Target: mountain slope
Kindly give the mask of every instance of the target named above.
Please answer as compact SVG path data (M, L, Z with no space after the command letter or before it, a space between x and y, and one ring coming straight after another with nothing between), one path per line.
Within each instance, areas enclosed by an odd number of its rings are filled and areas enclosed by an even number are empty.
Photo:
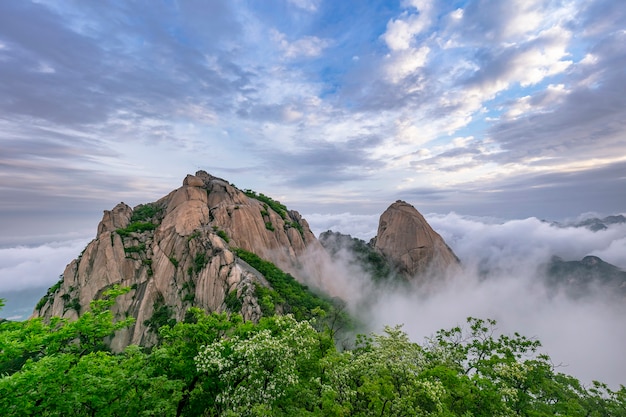
M321 250L321 246L301 216L267 197L243 192L221 179L200 171L195 176L187 175L182 186L154 203L137 206L134 210L124 203L118 204L113 210L105 211L95 239L89 243L81 255L66 267L61 281L50 289L35 308L34 316L75 318L85 310L91 301L113 285L129 286L133 290L119 298L114 311L120 317L132 316L136 319L135 325L117 334L111 344L114 349L120 349L129 344L154 344L159 326L182 320L189 306L197 306L207 311L226 311L228 301L239 309L245 319L256 321L263 314L255 293L257 288L271 286L263 276L236 255L231 248L235 247L250 251L305 280L309 278L300 266L299 257L309 248Z
M459 271L460 261L438 233L436 233L420 213L411 205L403 201L398 200L389 207L380 217L377 235L371 243L375 249L381 253L394 267L400 275L404 276L408 280L423 281L429 276L440 276L455 271Z

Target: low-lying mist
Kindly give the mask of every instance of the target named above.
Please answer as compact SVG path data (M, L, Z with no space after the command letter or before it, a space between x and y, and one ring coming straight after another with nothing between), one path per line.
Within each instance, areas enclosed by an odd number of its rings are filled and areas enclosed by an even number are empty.
M622 295L612 294L599 287L590 286L589 293L573 299L566 292L547 288L545 284L545 265L555 255L567 260L579 260L588 255L594 255L621 268L626 268L626 224L611 225L608 229L596 232L580 227L558 227L534 218L504 222L465 217L452 213L447 215L426 215L429 225L440 234L461 260L463 267L461 272L433 284L407 290L372 284L366 273L355 265L353 257L348 250L342 250L327 268L331 277L330 287L344 298L352 312L365 322L369 330L379 332L384 325L401 324L414 341L422 342L438 330L464 324L467 317L492 318L498 321L498 331L504 333L516 332L539 339L543 345L542 351L550 356L558 371L575 376L585 383L597 380L607 383L614 388L626 383L626 364L623 360L623 350L626 343L626 303ZM318 215L306 217L317 236L328 225L358 225L357 234L365 230L376 230L377 216L366 220L363 215L353 222L344 214L344 221ZM349 235L351 230L335 230ZM358 238L369 240L363 233Z

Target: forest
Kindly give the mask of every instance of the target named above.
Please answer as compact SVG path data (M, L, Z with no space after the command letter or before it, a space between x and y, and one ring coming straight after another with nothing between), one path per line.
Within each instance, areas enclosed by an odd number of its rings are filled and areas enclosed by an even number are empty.
M239 314L207 313L197 308L190 308L184 321L159 327L159 344L149 348L131 345L122 352L110 352L106 339L122 328L132 325L132 319L116 319L111 311L117 297L130 289L112 287L75 321L58 318L45 322L40 317L21 322L4 321L0 323L0 413L4 416L414 416L626 416L626 387L614 390L599 381L586 385L574 377L561 373L541 349L541 342L519 334L499 335L495 320L471 318L462 326L440 330L422 343L411 342L400 326L386 328L379 334L355 335L349 346L335 344L336 321L320 308L309 319L297 319L291 314L264 317L258 323L244 322Z

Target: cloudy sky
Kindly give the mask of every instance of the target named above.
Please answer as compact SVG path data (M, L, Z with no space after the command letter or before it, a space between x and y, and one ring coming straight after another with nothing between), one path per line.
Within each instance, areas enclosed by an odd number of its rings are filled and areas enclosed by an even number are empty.
M0 1L0 225L2 246L28 242L27 235L41 234L39 241L70 233L92 236L103 211L122 201L132 205L155 200L180 185L185 175L203 169L240 186L269 194L304 214L321 213L380 214L393 200L404 199L424 212L472 214L510 219L531 217L558 219L590 211L607 214L626 211L626 11L621 0L335 1L320 0L224 1L11 1Z

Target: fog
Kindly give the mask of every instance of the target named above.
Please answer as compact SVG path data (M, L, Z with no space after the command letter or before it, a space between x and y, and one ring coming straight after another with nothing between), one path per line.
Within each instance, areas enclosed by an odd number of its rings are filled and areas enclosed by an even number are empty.
M90 239L81 238L76 239L57 241L35 246L20 246L5 248L0 248L0 298L6 298L2 295L9 292L24 290L35 287L49 287L58 281L66 266L70 261L78 256L88 243Z
M555 255L567 260L579 260L588 255L594 255L621 268L626 268L626 224L614 225L597 233L582 227L558 227L534 218L510 221L481 218L471 218L452 213L445 215L425 215L430 225L440 234L461 260L464 270L444 283L411 292L376 288L369 284L363 272L356 270L347 251L340 251L341 255L328 270L334 270L331 287L339 290L354 313L366 323L371 331L380 331L384 325L401 324L414 341L422 342L438 330L464 324L467 316L496 319L499 333L517 332L542 341L542 352L549 355L559 371L576 377L586 384L597 379L615 388L626 383L626 365L623 348L626 344L626 304L624 299L607 293L600 288L590 291L588 295L575 300L559 292L550 292L544 287L541 267ZM321 216L306 216L316 235L328 229L328 225L355 226L355 234L366 241L373 237L361 234L366 230L376 230L378 216L351 218L345 213L343 221ZM334 229L350 235L350 230Z

